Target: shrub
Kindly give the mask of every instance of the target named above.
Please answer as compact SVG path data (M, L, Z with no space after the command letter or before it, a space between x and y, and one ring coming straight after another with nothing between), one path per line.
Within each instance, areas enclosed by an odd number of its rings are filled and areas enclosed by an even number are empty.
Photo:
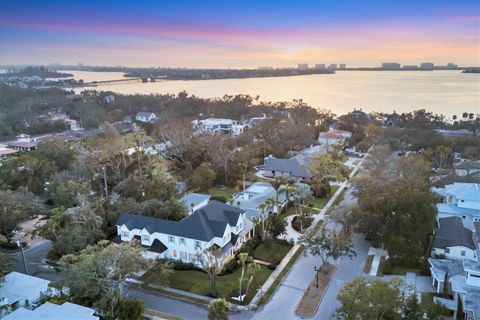
M275 270L278 264L279 263L276 264L272 263L268 265L267 268L271 270Z
M248 241L244 243L242 247L240 248L239 253L247 253L251 256L255 255L254 254L255 249L261 244L262 240L258 237L255 237L248 240Z
M239 266L237 261L236 256L234 256L226 262L222 271L220 274L221 275L225 275L232 274L238 267Z
M1 241L0 243L0 247L4 248L5 249L13 250L18 248L17 244L15 242L11 242ZM23 242L22 245L23 247Z
M228 202L227 201L226 197L224 196L212 195L214 196L211 196L210 200L212 201L216 201L224 203Z
M202 271L203 273L203 270L195 265L196 264L172 260L173 268L175 270L180 271L191 270L198 271Z

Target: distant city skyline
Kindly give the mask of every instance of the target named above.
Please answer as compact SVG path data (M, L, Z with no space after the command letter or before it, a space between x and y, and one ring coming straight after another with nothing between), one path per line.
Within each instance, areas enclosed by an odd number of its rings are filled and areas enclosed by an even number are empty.
M432 62L436 65L445 65L452 62L461 66L480 66L480 6L478 1L418 1L414 3L393 1L370 1L363 3L351 0L330 2L316 1L263 1L259 3L207 1L158 2L148 1L127 2L123 1L44 1L20 0L0 4L0 64L43 64L57 63L75 65L80 62L87 65L122 65L130 67L251 68L265 67L294 67L300 64L345 64L349 67L374 67L386 62L397 62L403 65L418 65L423 62Z

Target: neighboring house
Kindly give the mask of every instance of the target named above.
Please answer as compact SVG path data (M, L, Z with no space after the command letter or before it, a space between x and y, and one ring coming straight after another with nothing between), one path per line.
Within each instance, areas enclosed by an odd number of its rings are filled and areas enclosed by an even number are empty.
M453 295L453 300L439 297L434 297L434 301L442 304L450 310L455 311L458 309L458 299L461 299L463 311L466 315L465 319L480 319L480 261L462 260L435 259L429 258L428 260L432 279L432 283L436 289L436 293L443 293L445 279L449 284L450 291Z
M460 182L463 183L469 183L480 184L480 172L476 172L478 173L471 173L467 175L463 176L461 176L454 174L439 177L438 179L432 182L432 187L435 188L444 188L446 185Z
M271 119L271 117L267 117L266 113L265 115L264 113L262 117L253 117L243 121L243 123L246 127L250 129L259 125L265 121Z
M464 226L474 231L474 227L473 223L480 220L480 184L472 183L454 183L446 186L443 188L437 188L432 190L443 197L444 202L437 204L437 212L438 210L437 218L441 218L454 216L458 216L462 218Z
M114 242L130 241L136 238L147 250L145 256L151 259L161 258L179 260L185 262L197 263L197 257L205 250L215 246L221 248L221 253L229 257L241 247L244 242L254 236L254 224L245 217L244 210L239 209L217 201L213 201L180 221L175 221L146 216L124 213L119 217L116 224L118 237L114 238Z
M275 199L276 194L275 190L270 183L264 182L257 182L250 186L244 191L233 195L233 205L245 210L245 214L248 218L253 220L262 218L264 214L268 214L268 212L276 212L276 208L274 204L271 208L264 209L264 213L260 207L263 204L269 199ZM282 208L286 203L286 196L284 192L279 193L279 207Z
M115 96L113 95L108 95L104 97L103 100L104 102L108 104L111 103L115 102Z
M0 160L5 158L10 155L14 154L18 152L18 150L13 150L15 149L8 148L8 146L3 144L0 144Z
M468 175L480 172L480 161L465 161L454 165L455 171L455 173L459 176L468 176Z
M41 319L56 320L63 320L67 319L78 320L97 320L100 318L95 315L95 310L93 309L69 302L64 302L63 304L59 305L47 302L33 310L31 310L21 307L4 317L3 320L37 320Z
M209 203L210 199L210 195L201 194L197 193L191 193L184 195L180 200L180 201L187 209L189 214L191 214L195 211L203 207Z
M13 142L8 144L8 147L12 149L20 151L24 151L29 152L37 149L38 145L37 142L31 141L27 142Z
M435 129L435 130L438 135L450 137L460 137L473 136L473 132L469 130L465 129L451 129L453 130L445 129Z
M147 123L149 123L154 122L157 118L156 114L152 112L145 112L141 111L136 113L136 121Z
M3 282L0 283L0 315L5 314L20 307L33 308L36 303L44 296L51 292L49 285L50 281L35 277L16 272L12 272L4 276Z
M24 133L17 135L16 138L16 142L30 142L31 140L31 136L27 134L22 134Z
M264 171L264 176L270 178L281 177L294 180L297 182L302 182L308 179L312 176L308 168L308 163L306 158L302 155L298 155L289 159L278 158L271 156L265 158Z
M439 218L439 227L435 233L432 248L432 256L440 255L446 258L451 259L463 260L465 259L477 261L477 257L476 236L470 229L464 227L461 218L456 216L445 218Z
M326 146L327 150L329 146L340 145L342 145L349 138L351 138L352 134L351 132L342 130L335 129L331 127L330 126L329 131L325 132L320 132L319 134L318 141L320 145Z
M245 129L245 125L239 124L234 120L230 119L214 118L210 118L202 120L196 120L192 121L193 127L201 132L210 133L223 133L233 135L233 136L241 134Z

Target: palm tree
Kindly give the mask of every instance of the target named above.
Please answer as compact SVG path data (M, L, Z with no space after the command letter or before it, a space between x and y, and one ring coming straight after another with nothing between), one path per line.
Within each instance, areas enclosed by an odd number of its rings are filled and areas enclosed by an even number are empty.
M279 193L280 195L282 185L286 184L286 179L282 177L276 177L271 183L272 186L275 190L275 212L278 214L280 212L279 205Z
M230 305L225 299L221 298L222 299L218 299L211 301L208 307L208 320L228 320L228 317L230 309Z
M241 168L243 184L243 192L246 188L246 175L250 166L250 162L248 160L245 162L239 163L240 168Z
M288 211L288 204L290 200L291 202L290 196L295 192L296 188L294 184L290 181L288 181L288 183L286 185L282 186L280 191L285 193L286 199L286 211Z

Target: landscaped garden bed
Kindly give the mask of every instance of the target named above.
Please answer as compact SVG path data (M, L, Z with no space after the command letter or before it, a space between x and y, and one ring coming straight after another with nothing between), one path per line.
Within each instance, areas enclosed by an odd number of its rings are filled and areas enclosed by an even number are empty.
M292 223L292 228L298 232L301 233L305 232L306 229L310 227L314 219L312 218L314 217L305 217L303 220L303 225L301 219L299 216L295 216L292 220L291 225Z
M316 275L313 279L308 288L297 307L296 314L301 317L311 317L316 311L321 301L330 281L333 276L335 272L335 268L332 264L327 266L323 266L321 271L318 271L318 289L317 286L317 280Z
M370 272L372 264L374 259L374 255L368 255L366 261L364 268L364 273L368 273L367 274Z

